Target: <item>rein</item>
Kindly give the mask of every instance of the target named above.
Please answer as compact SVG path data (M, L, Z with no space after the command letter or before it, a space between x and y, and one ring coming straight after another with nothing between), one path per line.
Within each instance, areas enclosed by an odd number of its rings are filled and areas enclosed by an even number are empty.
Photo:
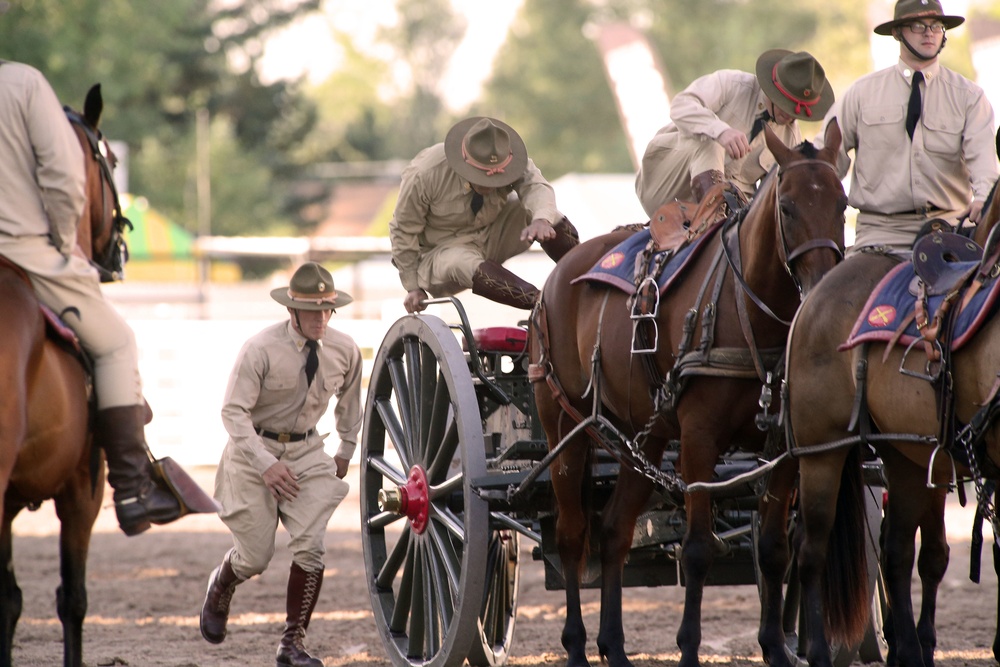
M110 190L113 209L113 219L108 247L100 256L91 260L91 264L99 271L101 282L112 282L120 280L124 277L124 265L128 258L128 250L123 234L126 227L130 232L135 228L130 220L124 216L120 203L119 195L107 157L103 148L104 139L100 132L92 127L81 114L68 107L64 107L64 111L69 121L81 129L89 144L92 157L99 166L101 171L102 185L106 184ZM109 209L104 187L101 188L102 208L105 212Z

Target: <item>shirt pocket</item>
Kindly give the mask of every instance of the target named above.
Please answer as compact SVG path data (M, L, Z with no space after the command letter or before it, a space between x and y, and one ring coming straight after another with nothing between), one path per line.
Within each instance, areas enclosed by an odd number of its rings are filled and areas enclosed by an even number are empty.
M294 399L298 391L299 376L287 373L270 373L264 379L262 388L257 402L261 405L289 405Z
M956 117L930 117L921 120L924 127L922 135L924 147L928 152L935 153L937 158L943 157L956 162L960 159L962 147L962 134L964 118Z
M464 216L471 218L472 214L471 207L471 193L468 198L454 199L439 201L432 201L430 205L430 214L434 217L451 220Z
M860 123L858 129L859 138L857 144L866 148L897 148L901 139L905 135L904 116L904 110L901 104L869 107L862 110Z
M342 383L342 378L334 376L335 377L324 376L320 387L321 395L321 399L325 405L333 396L337 395L341 391Z

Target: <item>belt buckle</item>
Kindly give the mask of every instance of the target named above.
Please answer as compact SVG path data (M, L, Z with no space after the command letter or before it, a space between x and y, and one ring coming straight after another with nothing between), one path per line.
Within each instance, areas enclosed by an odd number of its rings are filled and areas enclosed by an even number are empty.
M291 441L291 433L279 433L277 439L278 443L287 443Z

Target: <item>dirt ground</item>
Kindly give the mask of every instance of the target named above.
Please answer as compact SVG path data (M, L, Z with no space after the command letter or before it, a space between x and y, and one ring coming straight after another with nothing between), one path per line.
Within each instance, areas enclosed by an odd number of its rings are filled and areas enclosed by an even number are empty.
M231 544L228 532L215 515L190 517L170 526L155 528L140 537L127 538L117 530L113 509L106 506L98 520L89 558L89 611L84 630L84 657L86 666L248 667L271 664L284 619L284 591L290 559L283 534L279 536L277 553L269 571L239 587L233 600L228 639L219 646L205 642L198 631L198 616L207 578ZM347 477L354 488L333 518L328 535L327 574L306 644L328 667L352 665L390 666L376 633L366 586L356 495L357 469ZM953 509L949 515L952 549L951 565L939 597L937 664L941 667L996 665L990 650L995 626L997 584L986 544L982 586L969 582L968 510ZM58 583L58 524L49 503L36 512L23 514L15 522L15 569L26 603L15 637L14 665L25 666L62 664L61 628L55 614L55 590ZM563 593L544 589L542 564L530 560L530 545L522 541L521 587L514 647L508 665L564 665L560 636L563 616ZM761 664L755 637L759 604L754 586L709 587L704 599L702 660L704 664L744 665ZM627 588L625 596L625 628L627 647L637 667L677 664L675 637L683 602L683 588ZM593 665L599 664L593 638L597 635L598 592L583 591ZM212 489L213 468L192 470L202 487ZM914 587L915 603L919 598L919 587Z

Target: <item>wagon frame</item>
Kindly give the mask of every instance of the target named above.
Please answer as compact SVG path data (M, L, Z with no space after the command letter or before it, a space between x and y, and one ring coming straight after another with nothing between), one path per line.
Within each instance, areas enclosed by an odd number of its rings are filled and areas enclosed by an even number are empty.
M549 448L537 418L527 366L526 330L517 328L472 329L460 300L451 297L427 302L452 304L460 322L451 325L434 315L408 315L391 325L375 358L368 393L362 437L360 487L362 542L371 602L380 640L394 666L450 667L463 664L493 667L506 663L514 641L522 538L533 542L532 559L543 562L547 590L562 589L562 577L554 535L555 505L544 460ZM751 454L732 453L716 466L717 481L732 480L713 494L719 553L709 575L708 585L759 585L755 546L759 522L756 509L763 476L755 473L763 462ZM637 525L623 580L625 586L684 585L679 558L685 527L683 494L666 490L656 493ZM835 655L838 667L849 665L856 656L866 662L882 660L885 644L881 631L884 606L877 561L878 538L869 530L869 580L872 584L873 619L861 646L840 648ZM784 617L789 656L804 655L804 638L799 636L798 590L793 561L788 580ZM600 449L592 470L594 508L600 508L610 494L620 463ZM868 526L881 522L882 492L881 463L876 460L866 463ZM593 553L583 580L586 587L599 587L599 562ZM671 477L678 450L673 446L664 457L660 473ZM788 530L796 528L793 514Z

